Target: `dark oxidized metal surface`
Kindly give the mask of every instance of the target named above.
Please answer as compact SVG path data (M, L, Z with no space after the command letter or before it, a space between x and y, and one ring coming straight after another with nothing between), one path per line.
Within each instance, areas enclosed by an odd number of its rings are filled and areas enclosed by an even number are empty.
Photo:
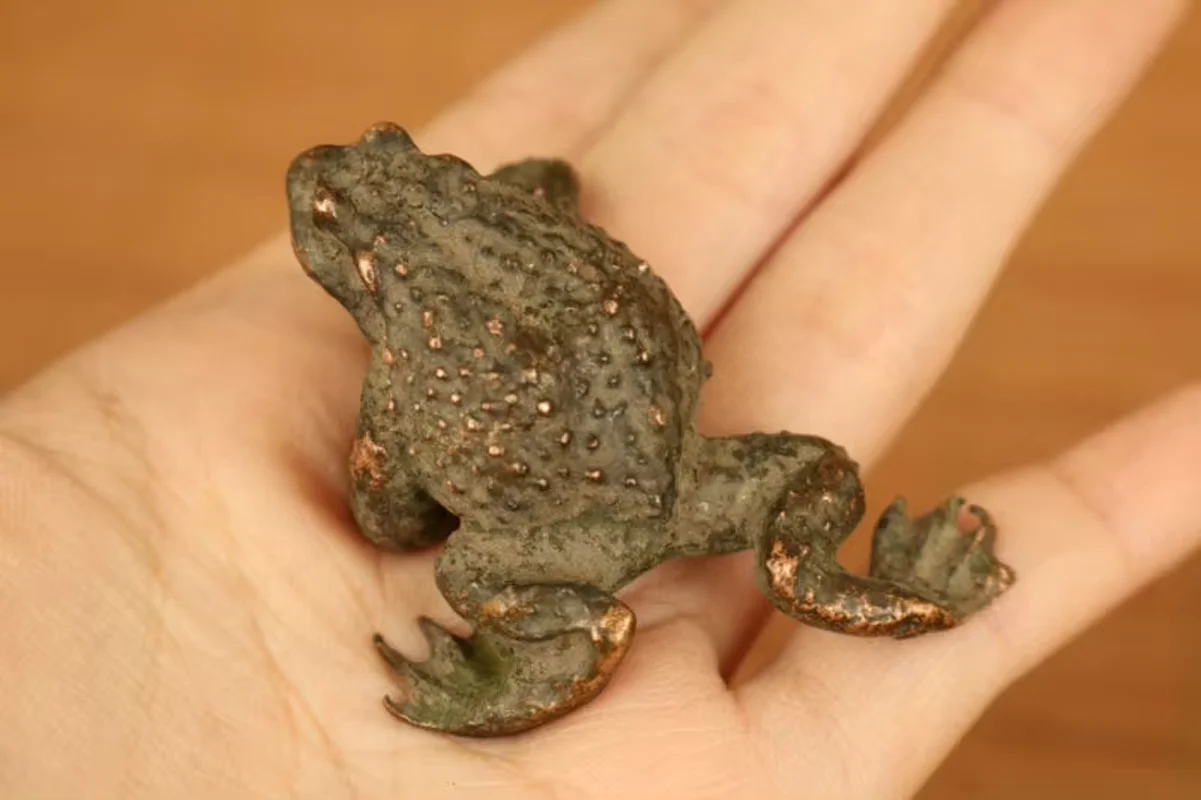
M604 689L629 647L635 615L612 593L666 559L754 549L761 588L778 608L805 623L857 635L911 636L952 627L1007 589L1015 575L993 557L994 528L986 513L955 498L918 520L909 520L899 500L878 524L869 576L845 573L834 556L865 513L856 465L839 446L814 436L775 433L706 440L694 430L700 393L708 372L697 331L663 281L628 248L579 216L574 172L562 161L530 159L483 177L460 158L422 154L402 129L385 123L370 130L355 145L312 148L292 162L287 183L294 250L307 272L352 314L375 353L363 390L358 433L350 453L351 509L363 534L383 548L411 550L446 541L436 567L437 584L454 609L474 626L466 640L421 620L432 654L422 663L409 660L376 637L377 648L405 686L386 706L397 716L418 726L465 735L505 735L533 728L590 701Z

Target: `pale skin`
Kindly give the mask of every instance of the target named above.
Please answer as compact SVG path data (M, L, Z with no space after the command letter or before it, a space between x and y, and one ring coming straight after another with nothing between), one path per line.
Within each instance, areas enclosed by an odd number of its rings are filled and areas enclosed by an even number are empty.
M402 726L378 705L390 682L369 641L379 629L398 647L421 647L411 619L422 613L453 622L432 583L432 555L382 555L354 532L346 512L345 465L367 353L349 318L301 273L282 236L186 295L77 351L0 401L0 683L9 699L0 731L0 794L16 797L703 798L910 797L998 692L1114 605L1187 556L1201 533L1201 387L1184 387L1055 457L958 489L992 511L1004 533L997 552L1022 578L1004 597L961 628L911 641L866 641L797 626L779 656L746 683L727 683L768 614L746 555L665 567L625 595L640 619L639 639L602 698L558 722L514 739L460 740ZM1175 0L1008 0L994 5L895 129L865 148L862 137L915 54L949 12L950 2L743 0L608 0L498 73L416 136L424 149L457 152L485 169L532 153L569 157L582 171L585 212L655 264L703 330L716 377L706 389L702 426L711 434L784 429L820 432L870 465L946 364L1015 240L1055 180L1148 64L1184 4ZM901 719L921 719L922 736L890 736ZM755 273L730 309L725 299Z

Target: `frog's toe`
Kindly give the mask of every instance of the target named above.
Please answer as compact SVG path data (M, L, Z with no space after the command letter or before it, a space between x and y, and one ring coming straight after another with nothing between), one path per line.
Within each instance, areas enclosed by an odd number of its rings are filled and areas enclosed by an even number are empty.
M387 644L383 637L377 634L374 638L375 646L390 668L400 680L402 688L400 697L386 696L384 700L385 707L393 714L415 724L422 724L425 720L425 726L440 718L438 710L448 708L452 705L452 687L447 680L457 672L465 671L466 658L460 647L457 654L449 647L441 653L431 648L431 657L421 662L411 661ZM455 640L449 633L442 631L450 639Z
M882 516L874 534L871 565L871 577L891 582L937 602L954 618L961 619L987 605L1014 583L1016 576L1012 569L997 559L994 553L996 528L990 516L984 509L954 497L924 516L912 520L907 516L904 500L896 500Z
M376 635L375 646L401 683L400 692L383 700L388 711L402 720L418 727L464 736L498 736L518 733L538 726L560 716L597 696L611 675L590 639L584 634L570 634L543 641L523 642L480 630L465 639L454 635L430 620L423 619L419 622L430 646L430 656L421 662L408 659Z
M469 734L482 732L494 722L490 713L488 697L501 676L502 658L487 658L482 651L480 637L460 638L427 618L417 621L429 645L429 657L420 661L409 659L393 648L378 634L373 638L377 650L399 680L399 693L384 698L384 705L392 714L413 725L453 733Z

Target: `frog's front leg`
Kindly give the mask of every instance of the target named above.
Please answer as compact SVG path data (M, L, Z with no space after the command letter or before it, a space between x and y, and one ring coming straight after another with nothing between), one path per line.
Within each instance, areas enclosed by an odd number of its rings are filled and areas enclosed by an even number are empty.
M876 529L869 576L848 574L836 560L839 548L861 520L864 510L862 491L855 464L835 448L803 468L790 482L756 547L759 580L769 598L781 610L799 620L821 628L858 635L908 637L953 627L1000 595L1015 579L1013 571L992 554L996 530L985 511L955 497L925 516L910 521L900 500L885 513Z
M496 170L489 177L540 196L564 210L575 212L578 207L580 190L578 177L569 163L559 159L545 159L533 158L503 166Z
M404 684L402 697L385 699L386 707L396 716L418 726L460 735L493 736L517 733L544 724L592 700L604 689L629 647L635 627L634 613L606 590L569 576L556 582L553 558L530 557L544 536L539 532L511 537L468 530L454 533L438 562L438 584L449 603L474 629L470 637L459 638L427 619L421 623L431 651L426 661L409 660L376 637L377 647ZM502 539L501 547L528 556L519 569L507 571L488 549ZM474 547L485 537L494 541Z
M387 359L382 356L383 348L377 347L362 387L360 416L349 459L351 483L349 505L359 531L374 544L389 550L408 551L424 548L443 541L458 524L457 518L437 503L412 477L408 462L407 444L399 433Z

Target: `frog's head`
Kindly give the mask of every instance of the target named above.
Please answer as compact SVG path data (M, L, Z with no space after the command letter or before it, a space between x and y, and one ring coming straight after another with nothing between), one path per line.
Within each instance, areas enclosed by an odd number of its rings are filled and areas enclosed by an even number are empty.
M399 156L416 149L410 137L396 125L380 125L372 128L356 144L348 146L323 145L310 148L296 157L288 169L286 181L293 251L305 272L348 309L370 341L377 341L382 333L382 322L376 297L380 289L378 272L375 265L370 221L362 214L361 203L379 194L371 179L371 165L381 149Z
M395 259L409 243L428 240L428 229L453 210L447 207L465 194L449 184L477 181L480 176L466 163L450 156L428 156L420 152L409 135L397 125L385 122L371 127L356 143L344 146L324 145L308 149L293 160L286 175L293 249L304 270L352 313L370 339L380 332L379 296L386 291L384 256Z

